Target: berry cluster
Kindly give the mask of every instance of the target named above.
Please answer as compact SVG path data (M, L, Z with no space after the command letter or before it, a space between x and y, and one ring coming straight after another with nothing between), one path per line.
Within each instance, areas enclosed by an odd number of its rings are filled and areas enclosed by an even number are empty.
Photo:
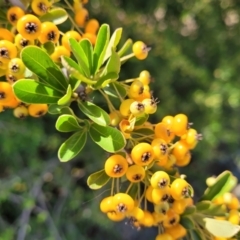
M29 115L35 117L39 117L47 113L48 109L48 104L31 104L30 106L16 98L11 86L20 79L29 78L29 71L25 66L21 58L21 52L25 47L34 45L44 49L46 46L45 44L51 43L53 50L49 53L54 62L59 63L61 62L61 56L71 56L71 50L69 44L69 39L73 38L78 41L85 38L89 39L93 45L95 44L97 31L99 27L99 22L95 19L88 19L88 12L84 5L89 1L74 1L73 6L69 5L74 12L75 17L75 21L69 16L76 28L76 30L70 30L64 33L59 30L58 26L53 22L40 19L53 10L58 9L53 2L46 0L33 0L27 9L24 10L18 6L12 6L7 9L6 14L6 22L0 29L0 112L10 108L14 109L13 113L16 118L23 118ZM82 31L79 27L83 28ZM9 26L7 28L3 26Z
M214 179L208 179L208 187L202 197L197 203L193 201L194 190L184 175L180 174L179 167L187 166L191 160L191 152L202 138L184 113L180 113L173 116L169 115L165 116L157 123L152 123L149 116L157 112L158 99L154 98L153 93L150 88L151 76L147 70L143 70L138 77L125 80L118 80L122 63L133 57L143 61L148 55L150 49L144 42L127 40L121 49L117 48L121 35L121 29L116 29L110 40L110 32L109 27L106 23L100 27L96 19L88 19L88 12L84 5L88 1L80 0L74 0L72 5L66 0L64 1L68 10L72 10L71 14L61 8L57 7L57 3L46 0L33 0L27 5L25 10L17 6L12 6L6 10L6 24L0 28L0 112L8 108L13 108L14 116L22 118L28 115L36 117L42 116L48 112L60 115L56 123L57 130L64 132L74 132L69 139L64 142L59 149L58 156L61 161L68 161L75 157L85 145L88 133L94 142L108 152L109 156L105 162L104 169L89 176L88 185L94 189L99 189L111 180L111 193L100 202L100 209L113 221L121 221L126 218L130 225L138 229L145 227L158 227L158 234L155 240L199 239L233 239L240 229L236 229L239 223L239 200L230 192L236 184L236 179L230 172L226 171ZM108 109L103 109L93 103L90 99L97 92L105 102ZM70 30L63 33L58 25L68 18L72 24ZM76 115L71 106L72 101L77 103L83 118ZM224 232L215 231L219 225L230 224L231 229ZM61 15L60 20L53 17ZM31 51L37 55L32 58ZM131 48L130 53L125 55ZM11 25L10 29L5 27Z

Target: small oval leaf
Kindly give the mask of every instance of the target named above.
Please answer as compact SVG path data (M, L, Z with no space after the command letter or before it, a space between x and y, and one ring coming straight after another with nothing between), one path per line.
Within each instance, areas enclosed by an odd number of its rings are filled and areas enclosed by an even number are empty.
M197 211L203 211L209 209L211 207L212 203L211 201L201 201L197 203L196 204Z
M108 45L106 51L103 61L104 62L111 56L112 48L115 51L118 44L121 38L122 32L122 28L117 28L114 32L111 37Z
M135 126L141 126L142 125L148 120L149 116L148 114L144 114L136 118Z
M68 105L66 104L70 103L72 95L72 90L71 85L68 85L67 91L65 95L60 99L58 100L58 104L61 105Z
M51 58L45 51L38 47L34 46L26 46L21 52L21 57L26 67L38 76L40 81L56 90L65 92L68 86L67 80L66 79L63 73L59 67L55 64Z
M87 180L87 183L89 187L90 188L94 190L96 190L102 188L110 179L110 178L106 173L104 169L102 170L101 170L90 175Z
M81 111L93 121L98 124L104 126L106 126L110 124L110 118L108 114L102 109L94 104L88 101L82 102L81 100L78 104L79 107Z
M66 162L78 155L84 146L86 142L87 138L87 134L85 130L83 130L75 133L63 143L60 147L58 151L58 156L61 162Z
M114 128L107 126L101 126L95 123L94 123L90 126L89 133L93 141L105 150L112 153L119 151L125 147L126 143L126 141L124 137L120 131Z
M133 44L133 43L132 39L127 39L123 46L121 48L118 52L118 54L120 57L124 55L130 48L131 50L131 48Z
M67 71L68 74L70 74L77 71L78 72L82 73L83 75L83 71L82 69L78 64L78 63L74 61L74 60L69 57L65 56L62 56L61 58L61 62L63 66Z
M201 198L201 200L213 200L217 195L218 197L220 192L222 194L224 193L223 189L227 187L226 186L231 179L232 173L229 171L225 171L219 175L216 179L216 181L212 186L208 187L204 193L204 194Z
M74 115L73 111L72 110L72 109L67 106L60 106L57 104L51 104L50 106L49 104L48 112L53 115L56 114L67 114Z
M106 51L109 42L110 34L110 29L108 24L104 24L102 25L101 25L100 29L99 29L97 37L96 42L93 53L93 73L96 73L99 69L103 63L103 61Z
M13 90L18 99L26 103L47 103L45 104L57 103L60 98L61 98L63 94L62 93L51 88L40 82L34 81L36 80L25 79L21 79L14 83L13 88Z
M205 221L205 226L208 231L216 237L229 238L233 237L235 235L240 231L240 227L239 225L235 225L229 222L230 221L211 219L213 218L206 218L202 219Z
M104 87L111 82L117 80L119 76L117 75L119 74L112 72L110 72L105 75L99 78L94 86L94 88L101 88L99 87L103 88Z
M74 116L65 114L60 116L59 117L56 122L56 129L61 132L66 132L79 131L82 127L79 126L78 122Z
M91 74L91 75L94 74L93 71L93 48L91 42L87 39L81 39L79 43L79 44L83 50L85 54L85 57L87 61L86 60L87 67L88 67Z
M183 214L181 215L184 216L191 215L196 212L196 207L194 206L188 206L185 210Z
M131 134L132 138L141 138L145 137L154 135L154 131L152 129L148 128L144 127L146 128L140 128L133 131L132 132Z
M68 15L66 11L62 8L55 8L51 9L45 14L40 17L41 22L49 21L54 23L54 24L58 25L66 21L68 17Z
M69 41L70 47L74 55L78 62L81 69L81 73L84 73L88 78L90 75L90 70L88 66L89 63L85 53L81 46L80 45L77 41L76 39L70 38Z

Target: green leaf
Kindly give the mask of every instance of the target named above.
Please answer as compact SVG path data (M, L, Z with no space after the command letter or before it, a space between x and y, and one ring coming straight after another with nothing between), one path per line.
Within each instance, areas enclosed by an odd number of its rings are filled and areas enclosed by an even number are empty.
M82 69L75 61L70 58L66 56L62 56L61 58L61 62L64 68L66 68L68 73L71 74L77 71L77 72L81 72L79 73L83 74L83 70Z
M99 78L100 79L96 81L98 82L94 85L94 89L95 87L96 89L101 87L105 87L106 85L104 84L108 84L112 81L118 79L118 74L114 72L110 72L105 75Z
M155 133L154 132L152 129L145 127L147 128L143 128L137 129L131 132L132 139L133 138L140 138L144 137L151 136Z
M118 52L119 57L123 56L129 49L131 49L133 43L132 39L127 39L127 40L122 47Z
M58 156L61 162L66 162L72 159L80 153L86 142L87 138L87 134L85 130L83 130L75 133L63 143L60 147L58 151Z
M194 229L195 227L194 221L193 221L191 217L187 216L183 216L185 217L181 217L180 224L183 225L184 228L189 229Z
M230 192L234 189L234 186L235 188L238 182L238 179L234 176L231 174L230 179L228 179L228 180L221 190L213 199L213 200L219 196L221 196L225 193Z
M108 45L106 51L103 61L104 62L110 57L112 53L112 48L115 51L118 44L121 38L122 34L122 28L117 28L114 32L111 37Z
M185 210L183 214L181 215L184 216L191 215L196 212L196 207L194 206L188 206Z
M102 148L108 152L115 153L113 152L119 151L125 147L126 141L124 137L120 131L114 128L107 126L101 126L95 123L93 123L90 128L89 131L89 133L93 141L97 144Z
M112 53L109 59L105 68L104 67L103 76L105 73L114 72L119 73L120 71L120 58L116 52L114 51L112 51Z
M127 94L127 90L125 88L121 83L117 82L115 82L108 84L104 89L105 93L115 98L120 98L120 96L123 100Z
M148 114L144 114L136 118L135 126L141 126L142 125L148 120L149 116Z
M79 72L73 72L71 75L76 78L80 81L85 83L91 85L95 84L97 82L94 80L92 80L86 77L82 74Z
M104 110L92 103L88 101L86 101L84 102L82 101L78 103L78 105L81 111L87 116L94 122L98 124L99 125L106 126L110 124L110 118L108 114Z
M49 113L54 115L55 114L67 114L74 115L74 114L71 108L67 106L60 106L57 104L52 104L50 105L49 106L48 111Z
M50 86L56 90L61 91L66 91L66 90L68 86L66 79L62 72L59 68L45 51L38 47L34 46L28 46L23 49L21 53L21 57L26 67L34 73L39 77L41 81Z
M195 204L195 205L197 209L197 211L203 211L208 209L212 206L212 202L210 201L201 201Z
M14 92L17 97L17 98L26 103L45 103L49 104L53 103L57 103L60 98L61 98L63 94L43 84L43 83L28 79L22 79L14 83L13 88Z
M110 34L110 30L109 25L105 24L102 24L100 28L97 36L96 43L94 48L93 57L93 73L96 73L99 69L103 63L103 61L106 51L109 42Z
M71 38L69 39L70 47L74 55L78 62L80 67L83 70L79 71L83 73L88 77L90 77L90 70L88 66L88 60L84 51L80 45L76 40L76 39Z
M100 77L102 77L108 74L109 73L114 73L118 74L120 71L120 59L118 55L115 51L112 51L112 53L102 73Z
M213 218L204 218L205 224L206 229L213 235L216 237L229 238L233 237L235 235L240 231L240 227L239 225L235 225L229 222L230 221L211 219Z
M54 51L55 47L53 42L49 41L49 42L44 43L42 46L47 52L50 56Z
M88 177L87 182L88 186L92 189L95 190L102 188L110 179L110 178L106 173L104 169L102 170L101 170L92 174Z
M211 186L207 188L200 200L212 200L216 197L219 196L220 193L223 194L225 193L225 189L228 190L227 186L229 182L230 180L231 182L232 173L229 171L225 171L219 175L216 179L216 182Z
M69 84L70 84L73 91L75 91L78 87L80 84L82 82L73 76L71 74L69 77Z
M88 66L91 75L94 74L93 71L93 48L91 42L87 39L81 39L79 43L85 54L87 60L86 64L87 62L87 68Z
M68 105L66 104L70 103L73 91L72 93L72 90L71 85L68 85L67 91L65 95L60 99L58 100L58 104L61 105Z
M221 206L223 205L218 205L212 204L209 208L201 211L201 213L206 215L213 216L225 216L226 212L226 210Z
M203 233L198 230L193 229L188 232L190 232L191 240L205 240L206 239Z
M55 8L51 9L45 14L40 17L41 22L49 21L54 23L54 24L58 25L66 21L68 17L68 15L66 11L62 8Z
M56 122L56 124L55 126L58 131L63 132L67 132L78 131L83 127L79 126L78 122L74 116L66 114L60 116L59 117Z

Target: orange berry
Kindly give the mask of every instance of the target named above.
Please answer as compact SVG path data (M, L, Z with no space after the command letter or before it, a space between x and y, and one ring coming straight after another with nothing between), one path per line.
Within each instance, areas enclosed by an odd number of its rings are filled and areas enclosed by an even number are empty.
M184 114L178 114L174 116L172 124L172 130L175 135L180 136L185 135L183 134L187 133L188 125L188 119L186 115Z
M96 41L96 37L97 38L95 34L91 33L85 33L82 35L82 39L87 39L93 44L91 45L95 45Z
M191 193L190 192L190 187L189 183L185 180L181 178L176 178L171 184L171 196L176 200L181 200L181 199L190 197Z
M106 160L105 165L105 171L107 175L111 177L116 178L123 176L126 172L128 168L128 163L126 159L123 156L116 154L111 156Z
M153 160L155 156L154 157L154 152L152 146L150 144L146 143L142 142L144 143L140 143L136 145L135 145L131 152L131 157L134 162L138 165L143 166L149 165Z
M126 175L127 179L131 182L139 182L143 180L145 176L145 171L143 167L138 165L133 165L129 167L126 173Z
M141 60L145 59L148 55L149 49L146 45L146 44L141 41L138 41L134 43L132 49L132 50L134 54L137 59Z
M38 39L41 43L42 44L46 43L46 42L50 41L54 43L57 43L59 39L60 34L58 28L54 23L50 22L43 22L41 26L41 33Z
M86 24L85 29L85 33L91 33L95 35L99 28L99 22L95 19L90 19Z
M75 12L75 16L74 19L77 25L81 27L85 27L84 26L86 23L89 17L89 14L87 9L83 8L80 9Z
M127 213L131 212L134 208L134 201L131 196L125 193L118 193L114 195L114 201L115 211L118 212L123 213Z
M7 82L1 82L0 80L0 104L2 105L6 104L11 101L11 100L15 98L12 88L11 84Z
M9 30L4 28L0 28L0 40L8 40L9 42L13 42L14 40L14 36Z
M23 106L19 106L15 108L13 112L14 116L17 118L23 119L24 118L27 116L28 116L28 111L27 107Z
M110 197L105 197L100 203L100 210L104 213L105 213L109 212L114 211L114 203L113 198L114 200L113 196L108 196Z
M15 45L11 42L7 40L0 40L0 63L5 64L9 62L10 60L11 59L16 57L17 55L17 49Z
M41 22L37 16L30 14L26 14L18 20L17 25L17 30L25 39L30 40L34 40L38 38L40 36L41 32Z
M45 14L51 6L51 2L47 0L33 0L31 4L31 7L34 13L37 15L41 16Z
M48 110L48 105L46 104L30 104L28 107L29 115L33 117L40 117L46 114Z
M14 26L18 25L17 24L17 22L23 15L24 17L25 13L22 8L21 8L17 6L13 6L9 8L7 12L7 18L10 23Z

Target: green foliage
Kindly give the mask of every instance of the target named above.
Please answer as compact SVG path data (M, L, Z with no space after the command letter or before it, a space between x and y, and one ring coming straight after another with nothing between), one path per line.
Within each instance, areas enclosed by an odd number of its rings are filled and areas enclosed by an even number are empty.
M207 230L215 236L220 237L226 238L230 238L237 234L240 230L240 226L236 225L233 224L227 221L222 220L218 220L209 218L205 218L204 221L206 222L205 226Z
M78 105L81 111L94 122L98 124L98 125L105 126L109 125L110 121L109 115L102 109L96 105L90 102L86 101L87 102L79 102Z
M52 9L51 9L45 14L40 17L40 20L43 22L48 21L52 22L57 25L61 24L65 22L67 20L68 16L67 12L62 8L54 8Z
M21 54L22 61L24 62L25 66L39 77L39 81L40 81L48 85L57 91L66 91L66 90L68 86L67 81L61 70L59 68L53 61L48 54L41 49L37 47L33 46L29 46L25 48L24 48Z
M76 132L63 143L60 147L58 151L58 156L61 162L66 162L72 159L79 154L86 143L87 138L87 134L86 129L81 129L83 130L79 130Z
M71 86L72 85L68 85L67 91L65 95L60 99L59 99L57 103L59 104L57 105L66 105L70 103L73 92Z
M105 151L113 153L118 151L124 148L126 143L126 141L122 133L118 130L112 127L106 126L102 126L95 123L91 124L89 132L89 133L93 141L105 150Z
M53 103L57 103L62 96L63 95L61 92L51 88L44 84L43 83L28 79L23 79L18 81L13 85L13 89L16 96L22 101L26 103L45 103L49 104Z
M220 196L227 192L231 191L233 187L232 184L232 173L229 171L225 171L219 175L216 179L216 182L211 186L207 188L204 194L201 198L201 200L213 200L219 196Z
M83 128L78 124L78 122L75 117L74 117L71 115L64 114L58 117L56 124L56 129L61 132L69 132L78 131Z
M110 30L109 25L105 24L103 24L100 28L97 37L96 44L94 48L93 57L93 73L96 73L102 65L104 60L105 55L109 42L110 34Z
M100 158L104 158L100 148L94 147L86 141L87 134L82 122L86 121L90 126L89 134L93 141L109 152L122 148L125 143L117 130L107 126L109 120L105 113L104 108L82 114L66 106L57 104L68 104L74 92L81 83L91 83L94 89L101 89L109 96L117 99L126 97L127 92L121 84L115 81L119 76L118 68L105 74L106 64L110 62L109 57L115 54L117 61L131 49L132 40L127 40L121 49L118 45L122 34L124 39L131 38L135 40L142 39L153 48L148 58L142 65L136 66L134 60L121 68L120 80L128 76L134 78L145 68L150 71L155 81L152 84L155 96L161 100L157 118L152 120L157 121L167 114L186 113L197 129L201 129L205 139L198 146L191 165L184 171L196 187L196 198L204 187L201 181L214 170L218 171L218 164L228 160L228 167L237 157L236 152L239 146L238 120L239 98L238 50L239 46L237 24L227 25L230 16L239 10L239 4L233 1L209 2L200 1L192 2L159 1L153 2L139 1L137 5L130 1L121 1L116 7L115 2L91 0L93 6L96 1L98 8L90 9L95 17L103 22L109 22L115 31L111 38L107 26L103 27L98 38L98 47L93 48L87 40L81 40L75 54L76 62L70 58L64 57L62 63L69 72L68 79L63 75L57 65L52 66L65 84L60 86L57 78L52 78L51 71L46 70L47 65L39 64L46 50L51 53L50 45L35 54L25 52L24 63L39 77L39 83L27 78L14 84L14 90L18 97L25 102L46 103L50 103L49 112L60 115L56 124L57 130L67 132L73 128L73 135L61 147L61 161L67 161L74 157L73 161L60 165L55 158L54 167L51 166L51 158L56 155L57 148L66 138L50 128L55 122L51 117L36 121L27 120L19 122L11 116L1 117L0 123L1 147L1 189L2 223L0 239L14 239L21 212L25 213L35 205L45 196L48 207L40 206L40 212L28 219L32 230L28 232L29 239L58 239L59 229L62 239L102 239L98 236L107 236L111 239L131 239L131 234L122 236L115 228L101 216L96 214L99 210L95 199L86 205L81 205L82 202L87 201L93 197L77 180L86 181L84 176L102 167ZM184 213L185 217L181 221L191 230L191 221L188 217L195 213L223 215L222 209L213 207L208 200L213 199L219 191L221 195L236 184L229 173L224 173L213 186L209 187L196 207L188 207ZM66 15L56 9L50 9L50 15L46 14L40 19L56 20L58 24L65 19ZM102 187L105 177L103 173L88 178L88 183L92 189ZM207 220L206 225L212 233L225 228L220 223ZM11 218L14 223L10 224L6 219L5 214L12 206L17 206L16 215ZM193 229L190 233L190 239L204 239L199 231ZM142 134L152 134L151 130L145 129L134 133L136 138ZM228 235L239 229L231 224L224 233ZM42 188L38 197L32 195L40 182ZM23 184L28 188L23 191L16 191L17 183ZM134 197L137 193L137 184L130 189L129 194ZM99 132L103 133L107 130L111 133L102 139L98 138ZM119 138L121 143L112 142L112 147L105 149L109 142ZM97 236L88 236L92 229L97 229ZM47 173L55 177L50 181L45 181ZM77 104L83 106L95 103L87 101ZM5 21L6 15L0 13L0 22ZM213 168L208 166L213 160L217 160ZM195 169L201 169L197 180ZM90 210L92 215L88 217L84 213ZM107 46L102 44L105 40L110 42ZM57 225L44 225L52 221ZM77 127L83 128L85 132L79 131ZM66 150L69 145L72 152ZM147 120L138 118L139 122ZM98 120L97 113L102 116ZM12 176L19 176L15 180ZM77 154L82 151L81 157ZM34 57L39 56L39 61ZM123 26L123 32L119 26ZM43 95L45 100L41 100Z
M104 169L102 170L101 170L92 174L88 177L87 182L88 185L91 189L96 190L102 188L110 179L110 178L106 173Z

